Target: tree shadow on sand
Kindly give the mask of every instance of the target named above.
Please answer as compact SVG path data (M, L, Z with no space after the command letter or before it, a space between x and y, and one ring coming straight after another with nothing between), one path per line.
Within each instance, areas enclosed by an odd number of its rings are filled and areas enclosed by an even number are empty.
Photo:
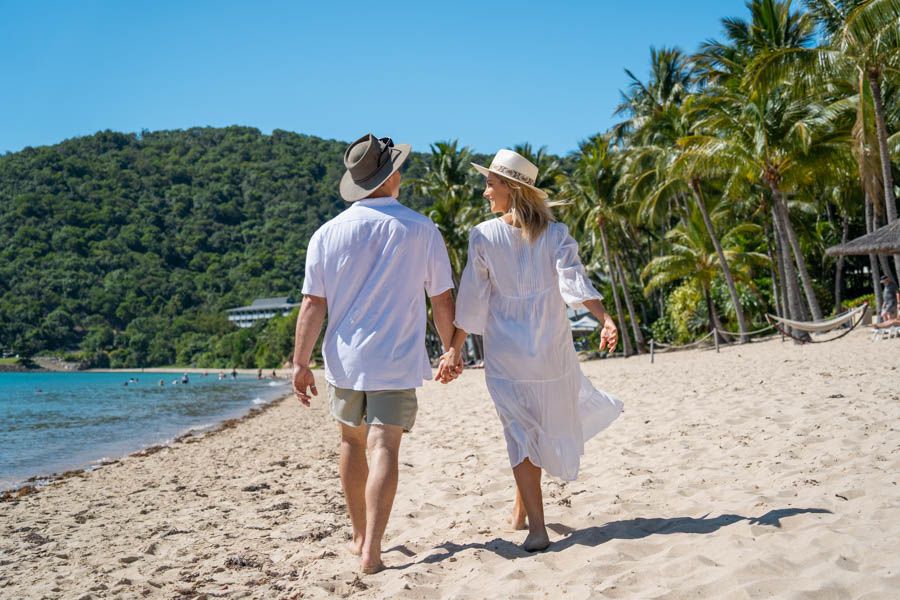
M562 552L576 545L595 547L614 539L638 539L654 535L665 535L678 533L695 534L709 534L737 522L746 521L752 525L762 525L780 528L782 519L801 514L832 514L829 510L817 508L791 508L772 510L758 517L749 517L733 514L726 514L717 516L662 518L637 518L612 522L578 530L556 523L548 523L548 528L565 537L553 543L545 552ZM415 561L391 568L402 569L420 563L439 563L465 550L487 550L509 560L533 556L518 545L499 537L487 542L460 544L446 542L435 547L443 551L432 554L419 561Z

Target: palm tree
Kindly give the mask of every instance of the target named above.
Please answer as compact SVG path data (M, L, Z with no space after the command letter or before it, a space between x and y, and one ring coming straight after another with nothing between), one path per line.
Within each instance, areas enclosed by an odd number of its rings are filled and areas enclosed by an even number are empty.
M673 173L671 168L679 152L677 140L690 134L694 123L685 107L691 100L691 93L694 88L695 69L684 54L677 48L659 50L651 49L651 76L646 84L626 70L632 81L628 94L624 94L617 112L628 114L630 118L615 128L619 135L627 135L634 148L630 151L623 182L626 195L631 198L641 197L641 215L651 223L659 223L661 213L671 217L673 205L686 207L685 196L691 196L703 215L708 234L717 250L719 264L726 282L737 319L742 342L748 341L748 328L735 283L706 208L701 179L696 173ZM665 199L669 211L660 213Z
M479 201L471 168L472 153L468 147L459 148L457 140L437 142L431 145L431 159L424 176L411 182L419 193L434 200L428 211L428 216L434 221L441 233L447 246L454 279L457 284L466 262L468 233L473 226L488 216L483 202Z
M712 40L703 44L695 58L698 76L702 82L712 85L736 89L741 83L751 62L760 55L773 53L777 51L788 52L810 47L814 40L814 22L808 14L792 11L792 2L777 0L750 0L746 4L751 14L750 21L738 18L724 18L722 22L727 41L723 42Z
M626 119L613 127L612 131L616 139L620 140L625 138L640 139L642 143L655 142L657 136L662 136L663 140L672 138L671 132L666 131L665 124L673 122L669 117L672 111L677 112L685 99L695 87L695 70L687 55L677 48L666 48L658 49L651 47L650 68L650 76L647 82L643 82L629 70L624 70L630 80L627 92L621 94L622 98L620 104L616 107L615 114L626 115Z
M459 148L457 140L438 142L430 146L431 158L423 177L411 181L418 192L433 200L427 214L438 228L447 247L454 283L457 288L467 259L468 235L470 229L488 215L484 203L478 199L471 167L472 153L468 147ZM472 335L476 358L483 358L483 347L481 336ZM427 323L433 339L439 339L430 317Z
M900 70L900 0L804 0L810 13L822 27L829 43L820 47L785 48L762 54L746 75L751 79L770 82L791 79L806 88L817 87L849 70L858 73L857 96L860 102L870 99L873 110L884 206L889 223L898 217L891 166L890 137L887 125L887 113L883 86L889 74L895 78ZM895 257L895 266L900 272L900 257Z
M844 132L814 127L821 107L808 98L795 98L782 88L733 92L722 89L711 90L702 101L704 116L699 128L710 133L686 137L681 141L685 148L684 156L692 170L714 177L724 177L732 189L741 190L754 185L766 187L772 196L771 206L775 228L781 247L790 250L784 264L789 303L798 306L799 302L791 298L795 281L791 275L790 252L796 266L813 319L820 320L822 316L814 291L804 255L789 215L787 196L807 191L819 182L830 178L835 165L846 165L850 160L848 138ZM803 318L802 312L792 318Z
M728 43L710 42L704 45L697 59L702 78L712 84L698 104L704 113L702 127L706 132L682 140L688 155L708 176L715 172L728 180L727 187L740 190L762 185L772 196L771 208L777 251L787 253L777 261L784 273L788 310L794 318L803 319L804 313L797 289L794 265L802 283L804 295L813 317L819 320L822 316L799 240L789 215L787 194L796 194L815 183L815 177L825 175L829 161L844 161L848 156L839 149L842 132L814 126L822 120L818 98L802 97L780 81L748 76L759 57L798 52L810 48L814 39L814 22L808 14L792 11L791 1L753 0L748 3L753 20L724 19Z
M706 303L709 330L723 330L712 296L712 285L721 273L718 263L717 251L707 233L705 221L699 209L694 207L682 222L665 235L670 244L669 253L655 258L647 264L641 276L646 279L645 291L649 293L662 286L678 282L690 285L701 292ZM759 236L760 226L750 223L742 223L727 230L721 241L731 271L739 281L752 282L752 268L768 265L768 257L763 254L746 250L740 246L740 237L748 235ZM715 221L721 221L725 213L720 211L710 217Z
M569 202L561 211L572 229L573 235L580 239L589 239L593 242L587 246L592 248L597 246L596 234L599 233L599 240L605 261L620 329L622 333L623 351L626 357L634 353L625 325L624 312L619 290L620 285L623 294L629 295L627 283L620 278L617 267L615 250L610 242L610 228L618 224L621 218L612 201L617 180L617 159L609 136L596 136L581 144L573 174L563 180L561 196ZM640 348L643 344L643 336L632 309L632 331Z

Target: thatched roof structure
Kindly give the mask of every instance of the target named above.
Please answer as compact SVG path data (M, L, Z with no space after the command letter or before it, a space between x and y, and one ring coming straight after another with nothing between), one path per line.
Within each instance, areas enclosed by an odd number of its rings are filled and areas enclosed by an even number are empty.
M900 254L900 219L896 219L889 224L871 233L852 240L845 244L829 247L825 253L831 256L852 255L883 254L887 255Z

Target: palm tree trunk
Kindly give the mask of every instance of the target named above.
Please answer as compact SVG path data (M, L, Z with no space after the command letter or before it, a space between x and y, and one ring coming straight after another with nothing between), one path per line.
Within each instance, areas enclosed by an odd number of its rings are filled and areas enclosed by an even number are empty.
M812 280L809 274L804 256L795 232L791 224L786 203L777 185L772 184L772 188L776 210L781 218L783 230L793 252L806 299L812 314L813 319L817 321L822 320L822 313L815 295Z
M777 317L786 317L786 298L784 290L784 275L776 243L773 239L773 234L768 222L765 223L765 230L767 251L770 261L770 273L773 289L773 297L775 304Z
M779 261L782 267L788 318L801 321L808 320L800 297L800 292L797 280L797 276L787 243L782 223L775 204L773 201L772 209L777 241L777 248L779 256ZM802 339L809 339L809 334L801 331L794 331L794 335Z
M885 255L877 255L881 269L882 273L887 275L896 281L896 278L893 276L889 262Z
M618 276L622 285L623 292L631 323L632 330L636 344L636 353L639 354L646 351L644 338L637 320L630 292L628 286L626 278L619 259L618 254L614 254L614 259Z
M715 249L729 292L738 322L741 342L744 343L748 341L747 333L748 329L734 280L719 240L707 209L698 179L691 179L690 186L697 205L700 210L703 220Z
M874 314L877 315L881 314L883 300L881 291L878 261L876 255L869 253L870 271L873 287L873 292L876 303ZM866 193L865 202L865 216L867 233L872 233L875 229L875 208L870 196Z
M881 73L876 69L869 69L867 73L873 97L876 131L878 140L884 190L884 199L888 224L897 219L897 209L888 143L888 134L885 117L885 109L879 80ZM896 271L900 276L900 255L894 254L894 262Z
M704 285L703 289L704 297L706 302L708 314L708 323L710 331L714 331L713 337L719 342L725 343L726 342L718 332L721 328L721 326L711 296L709 289Z
M633 281L639 282L640 278L634 264L634 262L627 252L624 254L624 260L626 265L628 274L630 274ZM643 322L649 324L652 320L649 316L647 309L646 302L639 302L638 307L640 310ZM649 262L650 259L644 258L645 264ZM643 338L640 344L644 344Z
M881 269L881 273L890 277L895 281L897 281L896 275L893 274L887 256L879 254L877 256ZM882 224L876 210L873 219L873 231L877 230L890 222L890 218L886 218L886 223Z
M836 264L835 283L834 295L835 301L834 311L836 315L841 312L843 285L843 271L845 260L845 255L839 256ZM842 215L842 232L841 245L846 245L848 240L849 228L849 219L846 215Z
M598 217L598 227L600 232L602 244L608 267L612 291L618 319L620 334L622 339L624 356L628 357L633 354L630 338L625 327L622 306L617 287L617 283L609 250L608 242L603 222Z

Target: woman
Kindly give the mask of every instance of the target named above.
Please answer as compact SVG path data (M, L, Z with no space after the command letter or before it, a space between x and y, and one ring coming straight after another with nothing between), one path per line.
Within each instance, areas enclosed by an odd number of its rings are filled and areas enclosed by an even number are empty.
M544 550L550 543L545 527L540 483L542 471L567 481L576 479L585 441L607 427L622 411L622 402L594 388L582 373L574 348L565 305L589 310L602 324L600 349L614 350L617 344L617 330L585 272L578 256L578 248L564 224L555 223L545 192L535 187L538 168L514 151L500 150L488 168L472 165L487 178L484 196L490 203L490 210L501 217L481 223L470 232L468 261L461 279L456 310L456 331L450 349L443 355L436 379L446 381L461 362L460 350L469 332L484 335L485 379L502 424L518 491L511 521L515 529L529 529L523 548L529 551Z

